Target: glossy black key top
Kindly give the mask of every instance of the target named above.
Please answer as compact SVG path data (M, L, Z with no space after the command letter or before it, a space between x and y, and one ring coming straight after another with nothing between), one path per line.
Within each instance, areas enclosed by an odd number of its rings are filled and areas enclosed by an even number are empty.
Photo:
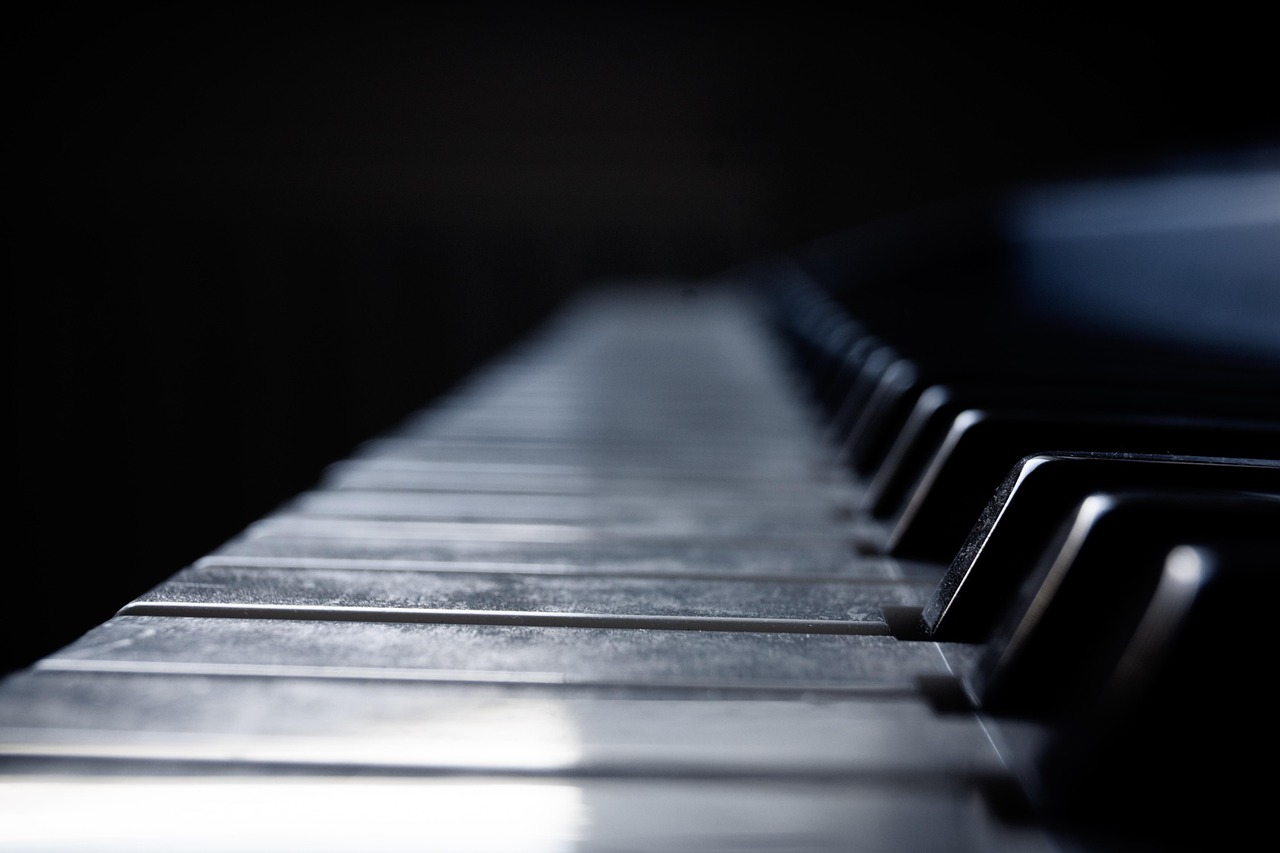
M1036 453L1095 451L1268 458L1280 447L1280 422L1177 418L1109 416L1064 416L1047 418L1042 412L967 410L956 416L945 438L899 508L886 522L865 524L858 535L871 546L899 557L950 563L1006 473L1022 457Z
M855 472L869 479L863 508L880 518L887 518L898 508L911 484L919 477L931 453L940 445L956 416L967 409L1014 410L1041 414L1045 419L1079 417L1083 415L1220 418L1274 421L1280 419L1280 394L1263 394L1251 385L1225 378L1210 388L1188 387L1184 382L1171 386L1144 381L1136 385L1131 376L1100 378L1090 374L1036 377L1034 381L990 378L962 383L936 384L895 395L888 388L880 389L879 407L863 412L857 437L850 436L846 457Z
M1002 619L967 682L983 708L993 713L1058 720L1089 712L1090 702L1133 644L1142 619L1160 585L1168 552L1187 541L1249 541L1280 535L1280 497L1253 493L1212 491L1097 493L1083 500L1056 542L1047 549Z
M1280 493L1280 461L1097 453L1081 454L1042 454L1024 458L1008 474L981 515L922 614L926 630L935 640L985 642L999 617L1068 513L1092 492L1132 489L1218 489Z

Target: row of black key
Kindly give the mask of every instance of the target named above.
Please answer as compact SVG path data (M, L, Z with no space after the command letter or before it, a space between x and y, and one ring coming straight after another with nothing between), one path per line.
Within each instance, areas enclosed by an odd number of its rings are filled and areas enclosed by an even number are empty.
M897 619L899 636L957 645L958 675L969 704L1014 732L1030 732L1011 753L1027 794L1052 819L1160 840L1256 824L1267 812L1255 809L1257 782L1237 768L1247 752L1268 754L1274 740L1259 710L1266 679L1257 670L1267 608L1280 575L1280 399L1274 374L1263 367L1123 341L1099 341L1058 329L998 335L989 324L979 345L966 345L963 322L929 325L930 340L856 317L799 267L770 270L773 317L802 375L828 416L828 430L861 485L858 539L862 549L947 567L918 621ZM1182 820L1166 820L1169 809L1187 809Z

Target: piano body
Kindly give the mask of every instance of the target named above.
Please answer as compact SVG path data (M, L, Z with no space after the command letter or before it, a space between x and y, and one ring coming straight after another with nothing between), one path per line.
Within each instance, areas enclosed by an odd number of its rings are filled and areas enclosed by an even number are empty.
M123 608L115 617L0 684L0 850L877 850L1086 851L1172 849L1195 840L1237 845L1266 824L1275 742L1265 687L1280 535L1280 347L1280 172L1253 170L1058 187L854 231L704 282L600 287L452 392L330 467L316 485Z

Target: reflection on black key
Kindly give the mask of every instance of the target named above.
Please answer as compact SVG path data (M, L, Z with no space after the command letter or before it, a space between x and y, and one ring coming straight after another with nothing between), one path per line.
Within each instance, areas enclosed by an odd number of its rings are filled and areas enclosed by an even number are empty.
M1157 845L1219 844L1269 830L1274 807L1270 779L1277 755L1270 654L1275 634L1265 612L1280 592L1280 528L1252 535L1218 538L1173 548L1164 560L1153 591L1140 610L1137 626L1085 710L1054 734L1038 763L1039 798L1048 815L1075 825L1104 827L1120 838L1140 838Z

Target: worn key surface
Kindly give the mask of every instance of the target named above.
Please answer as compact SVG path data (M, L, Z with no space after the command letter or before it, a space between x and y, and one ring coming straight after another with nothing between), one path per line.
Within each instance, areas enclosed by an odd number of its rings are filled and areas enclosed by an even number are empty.
M38 827L51 811L88 818L131 850L162 849L178 826L208 825L208 848L222 848L220 809L263 814L255 839L264 849L296 848L311 836L281 830L305 812L326 832L313 849L398 848L408 811L429 846L461 850L511 847L498 825L516 822L520 849L733 849L762 842L783 849L1054 849L1043 830L1000 818L987 796L1010 778L983 720L970 710L940 709L930 685L953 679L953 666L937 644L896 639L888 615L923 607L943 567L858 555L851 531L859 485L844 474L751 302L740 295L705 290L697 301L666 292L586 298L521 349L317 478L317 485L125 607L119 615L0 686L0 846L33 838L78 844L76 820ZM459 822L458 813L502 814L502 821Z

